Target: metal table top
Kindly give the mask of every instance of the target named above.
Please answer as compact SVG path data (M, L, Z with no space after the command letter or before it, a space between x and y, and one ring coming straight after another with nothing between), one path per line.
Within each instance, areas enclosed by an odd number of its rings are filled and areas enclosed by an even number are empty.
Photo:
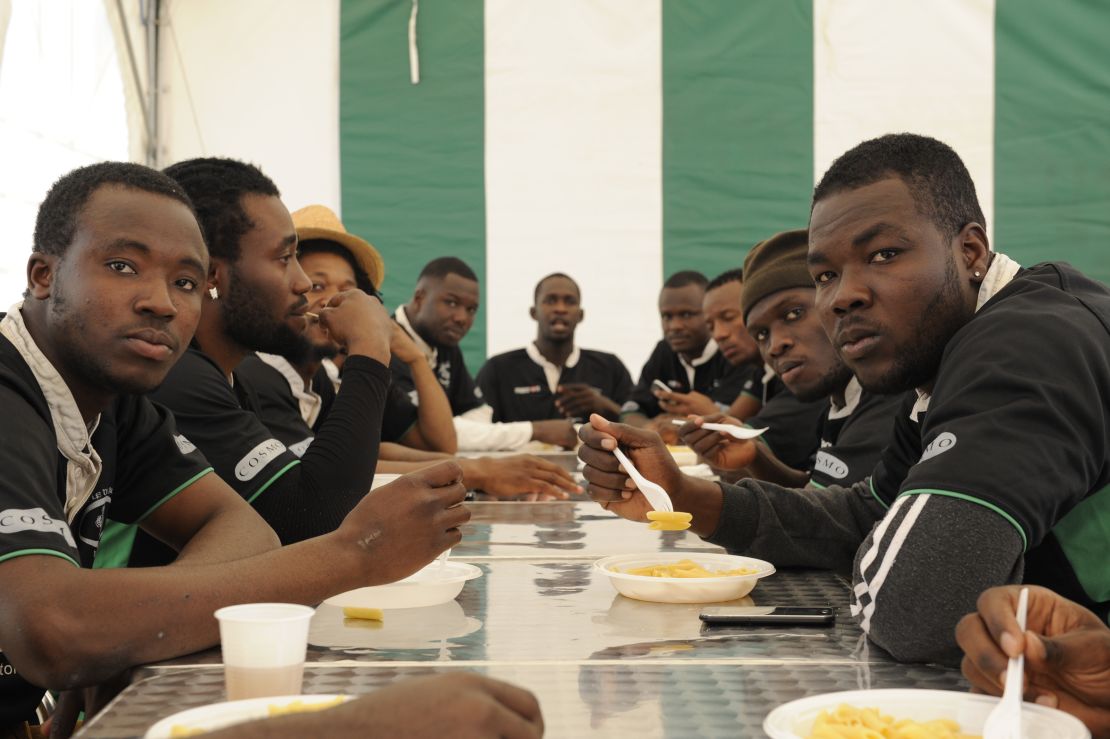
M673 552L723 552L720 547L706 542L688 531L650 531L646 525L621 519L592 502L473 502L467 504L472 513L472 520L462 528L463 539L452 551L452 558L474 562L487 558L595 559L616 554L660 551Z
M495 664L468 668L533 690L541 703L548 737L762 737L762 720L774 706L808 695L861 688L890 687L967 690L956 671L920 665L788 663L769 665L685 664L679 663L647 664L632 662L625 664ZM223 700L223 673L218 667L158 672L133 683L77 735L89 739L139 737L156 721L182 710ZM418 666L364 665L316 665L306 666L304 692L312 694L363 694L403 678L464 669L462 665L431 664Z

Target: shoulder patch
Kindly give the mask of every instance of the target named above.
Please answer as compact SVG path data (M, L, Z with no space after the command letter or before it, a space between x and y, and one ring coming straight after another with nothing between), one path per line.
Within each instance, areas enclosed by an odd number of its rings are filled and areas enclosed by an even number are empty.
M926 447L918 462L923 462L939 455L947 451L956 445L957 439L955 435L950 432L943 432L938 436Z
M196 450L197 447L186 437L181 434L175 434L173 438L179 450L183 455L188 454Z
M817 452L814 462L814 472L821 472L835 479L843 479L849 474L849 467L841 460L823 450Z
M17 533L23 531L38 531L48 533L54 533L62 536L69 546L76 549L76 544L66 521L53 518L41 507L26 509L7 509L0 512L0 535Z
M285 445L277 439L271 438L261 443L247 453L236 465L235 474L237 479L244 482L253 479L267 464L286 450Z

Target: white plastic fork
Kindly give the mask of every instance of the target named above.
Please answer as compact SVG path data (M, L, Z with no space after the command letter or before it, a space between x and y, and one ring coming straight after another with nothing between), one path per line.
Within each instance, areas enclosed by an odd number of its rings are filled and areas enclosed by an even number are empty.
M699 428L724 433L731 435L735 438L742 440L754 439L760 436L768 430L767 428L756 429L752 428L720 423L705 422ZM672 419L672 423L677 426L685 425L688 421L681 419Z
M1022 739L1022 709L1024 653L1008 660L1003 696L988 716L983 728L982 739ZM1016 614L1016 619L1023 634L1026 627L1028 588L1021 589Z
M623 452L618 447L613 450L614 455L635 483L637 487L654 509L658 511L673 512L673 505L669 494L659 485L646 479L637 469Z

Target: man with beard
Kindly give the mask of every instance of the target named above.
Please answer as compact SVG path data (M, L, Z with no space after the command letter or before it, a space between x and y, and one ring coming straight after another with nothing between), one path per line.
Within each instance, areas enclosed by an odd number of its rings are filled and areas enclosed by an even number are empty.
M710 337L702 307L708 281L701 273L694 271L680 271L670 276L661 288L658 304L664 338L656 346L642 369L639 380L621 411L621 420L633 426L651 428L670 443L678 443L678 435L671 420L683 417L691 391L707 397L720 410L727 410L743 389L746 378L744 372L736 368L719 352L716 342ZM657 386L657 381L667 386L666 392Z
M473 324L479 305L479 288L477 276L462 260L454 257L440 257L429 262L421 271L411 301L395 310L394 318L414 341L446 392L452 409L459 449L467 451L518 449L533 440L572 449L578 443L570 420L539 420L527 422L493 422L493 410L484 400L467 368L459 343ZM408 367L395 359L391 365L395 382L417 402L415 383Z
M692 530L735 551L746 551L784 566L822 566L852 573L851 611L869 637L900 660L957 663L954 626L987 587L1022 582L1045 585L1105 618L1110 610L1110 543L1105 534L1110 495L1110 290L1062 263L1044 263L1027 269L990 250L972 179L957 154L938 140L900 133L864 142L836 160L815 189L810 222L809 271L816 284L815 306L827 334L864 389L886 394L913 390L896 417L891 441L870 479L848 487L790 489L751 480L719 485L681 475L655 435L595 418L581 433L591 495L622 516L642 521L648 508L641 495L629 492L610 450L620 442L644 475L670 491L676 508L693 513Z
M537 324L536 340L525 348L491 357L478 373L477 381L487 403L494 409L494 421L527 421L567 417L579 423L593 412L615 420L632 387L631 377L619 358L610 353L580 348L574 342L576 327L584 319L579 286L573 279L563 273L554 273L541 279L536 285L530 315Z
M291 351L289 355L250 354L235 371L255 389L259 403L258 416L276 437L299 456L305 453L326 421L336 397L331 379L322 366L325 357L337 357L339 347L319 324L310 324L307 334L309 351ZM447 454L411 449L392 442L410 443L415 437L421 441L449 431L452 447L455 439L451 412L445 395L424 356L398 324L391 322L393 330L391 348L395 357L409 365L421 402L417 407L397 387L391 387L387 399L377 473L407 473L450 458ZM291 214L300 241L299 261L312 283L309 310L316 313L336 295L355 288L374 294L384 272L380 255L367 241L347 232L337 216L324 206L313 205ZM457 458L465 486L499 497L526 496L530 499L566 499L571 492L582 492L568 472L550 462L531 455L515 455L503 457Z
M449 463L407 477L395 494L367 496L331 533L281 549L272 529L223 481L175 425L171 414L142 395L160 384L187 347L199 320L209 258L192 204L179 185L159 172L134 164L104 162L75 170L55 182L38 211L25 298L0 319L0 452L5 460L0 482L0 737L27 736L25 722L45 691L94 686L135 665L177 657L219 643L213 611L227 605L271 600L310 604L351 588L394 581L411 573L460 539L458 527L467 520L457 466ZM162 568L92 570L94 556L119 544L107 536L112 521L140 526L180 552L175 565Z
M371 487L378 451L385 394L389 383L389 318L379 301L356 289L335 297L318 315L338 342L350 353L344 371L345 385L314 445L299 458L258 419L259 403L253 388L234 373L238 364L251 351L285 352L302 346L311 283L297 262L297 235L275 185L257 168L233 159L190 159L165 169L192 198L211 253L210 288L203 297L203 310L193 343L151 398L171 409L183 433L204 453L219 474L270 523L285 544L332 531ZM138 534L128 563L134 565L167 562L173 554L148 536ZM104 567L124 562L101 561Z
M701 429L701 422L723 420L713 416L696 420L679 431L682 439L714 467L731 473L730 479L750 477L789 486L850 484L869 477L889 438L901 396L878 395L864 390L838 355L826 335L814 307L815 290L807 266L808 233L805 229L780 233L754 246L745 260L742 311L748 330L772 369L799 404L829 403L815 440L820 442L812 468L797 469L780 461L775 451L788 440L779 441L784 425L763 412L749 424L769 429L758 441L740 441L729 435ZM766 410L773 411L776 400L772 399Z

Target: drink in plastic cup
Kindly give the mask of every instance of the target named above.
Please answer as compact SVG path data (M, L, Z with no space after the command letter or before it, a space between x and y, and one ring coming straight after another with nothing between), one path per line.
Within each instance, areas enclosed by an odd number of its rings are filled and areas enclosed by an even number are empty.
M314 609L302 605L275 603L257 603L232 606L219 609L214 613L219 622L227 698L233 700L270 696L300 694L301 690L309 624Z

